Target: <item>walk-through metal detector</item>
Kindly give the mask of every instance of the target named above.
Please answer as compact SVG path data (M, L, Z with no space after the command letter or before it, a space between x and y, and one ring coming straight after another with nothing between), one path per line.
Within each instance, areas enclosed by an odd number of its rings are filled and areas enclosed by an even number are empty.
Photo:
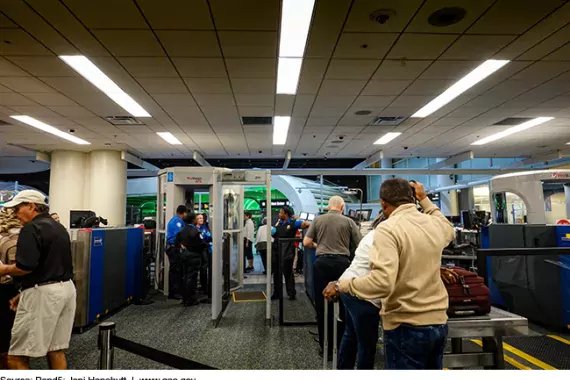
M169 267L168 258L165 254L166 226L169 220L174 216L178 205L185 205L193 209L193 192L208 192L210 196L209 211L209 225L212 236L212 265L211 269L212 297L212 320L216 326L230 300L231 292L243 287L244 261L243 227L244 219L244 185L266 185L267 205L271 205L271 172L267 170L237 170L209 167L174 167L159 171L157 214L157 238L156 277L155 288L168 296L168 277ZM267 245L266 322L271 320L271 244ZM269 206L266 210L267 225L271 226L271 209Z

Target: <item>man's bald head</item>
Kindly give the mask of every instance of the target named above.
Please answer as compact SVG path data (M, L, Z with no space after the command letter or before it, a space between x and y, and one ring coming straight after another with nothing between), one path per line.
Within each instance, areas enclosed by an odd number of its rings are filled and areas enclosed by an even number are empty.
M344 201L340 196L332 196L329 200L328 204L328 208L329 212L330 210L343 211L345 202Z

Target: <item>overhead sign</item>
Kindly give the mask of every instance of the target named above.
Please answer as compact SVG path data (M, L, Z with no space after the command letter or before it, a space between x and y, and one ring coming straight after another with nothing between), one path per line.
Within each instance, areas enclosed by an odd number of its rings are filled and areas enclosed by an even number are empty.
M290 204L290 202L288 200L282 199L271 200L271 207L278 207L289 206ZM260 203L262 208L264 208L267 206L267 202L264 200L263 199Z
M570 173L564 172L554 172L556 173L551 173L551 178L556 179L566 179L570 178Z
M174 173L172 172L168 172L167 175L167 182L174 182Z

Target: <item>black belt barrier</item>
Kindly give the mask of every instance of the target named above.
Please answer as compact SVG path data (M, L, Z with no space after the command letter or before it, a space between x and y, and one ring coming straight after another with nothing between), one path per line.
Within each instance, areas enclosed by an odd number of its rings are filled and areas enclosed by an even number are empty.
M99 369L113 369L114 353L114 348L118 348L131 353L177 369L191 370L215 370L216 368L184 358L161 351L117 336L114 322L106 322L99 325L99 338L98 345L100 352Z

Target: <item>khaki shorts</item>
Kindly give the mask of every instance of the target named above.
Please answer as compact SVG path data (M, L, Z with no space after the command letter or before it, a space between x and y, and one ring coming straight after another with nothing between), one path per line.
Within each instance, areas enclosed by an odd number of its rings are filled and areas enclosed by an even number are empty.
M76 305L76 291L72 280L48 285L38 286L24 290L21 294L12 331L12 335L9 356L43 357L49 352L62 350L68 348L74 321Z

